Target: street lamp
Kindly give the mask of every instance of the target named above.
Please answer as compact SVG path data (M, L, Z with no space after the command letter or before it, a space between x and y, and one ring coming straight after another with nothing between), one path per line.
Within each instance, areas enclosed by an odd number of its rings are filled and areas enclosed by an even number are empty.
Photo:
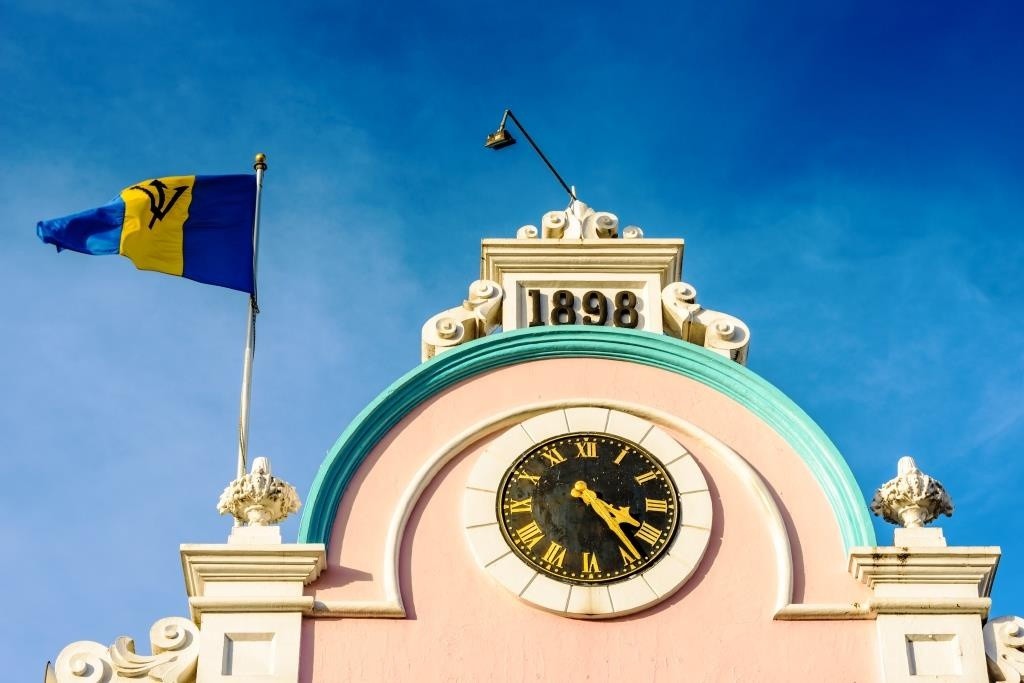
M568 185L522 125L510 109L505 109L499 127L495 132L488 135L484 146L489 149L498 150L515 144L516 140L506 128L507 119L511 119L522 133L538 155L544 162L557 179L572 201L577 201L574 189Z

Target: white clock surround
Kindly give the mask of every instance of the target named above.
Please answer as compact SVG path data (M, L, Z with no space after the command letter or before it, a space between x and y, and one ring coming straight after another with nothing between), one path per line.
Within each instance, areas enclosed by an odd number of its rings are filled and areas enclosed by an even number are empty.
M567 617L595 619L627 615L646 609L671 596L690 578L700 563L710 539L712 520L712 502L705 477L690 452L661 428L644 419L615 409L592 407L569 407L539 414L514 425L494 440L481 455L469 475L463 494L463 524L467 540L476 562L495 581L527 604ZM573 585L557 581L542 574L519 559L504 540L497 515L496 496L506 470L531 447L551 438L575 432L598 432L611 434L637 443L658 459L674 482L679 493L679 528L663 555L650 566L622 581L591 586Z

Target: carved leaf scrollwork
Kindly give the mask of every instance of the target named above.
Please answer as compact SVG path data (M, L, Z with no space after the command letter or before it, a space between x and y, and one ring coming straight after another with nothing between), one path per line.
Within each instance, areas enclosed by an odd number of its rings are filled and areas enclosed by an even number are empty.
M57 683L128 683L132 681L147 680L162 683L194 683L199 652L198 628L190 620L179 617L169 617L157 621L149 631L153 655L140 655L136 653L133 639L125 636L119 637L113 645L106 647L94 641L79 641L66 646L57 658L54 669Z

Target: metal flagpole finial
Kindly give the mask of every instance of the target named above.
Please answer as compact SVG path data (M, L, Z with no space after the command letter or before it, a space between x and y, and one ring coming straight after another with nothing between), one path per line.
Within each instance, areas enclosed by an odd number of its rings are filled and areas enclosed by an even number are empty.
M255 156L253 168L256 170L267 170L267 155L261 152L256 154Z

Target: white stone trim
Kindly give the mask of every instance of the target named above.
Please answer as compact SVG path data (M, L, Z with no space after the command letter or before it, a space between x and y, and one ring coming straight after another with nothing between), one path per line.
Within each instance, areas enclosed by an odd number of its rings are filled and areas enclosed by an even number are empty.
M880 615L892 614L897 615L917 614L946 615L970 614L984 618L988 613L991 606L991 598L942 598L923 597L919 598L873 598L857 603L821 603L789 604L775 614L775 619L786 621L812 621L835 620L875 619Z
M387 535L383 555L382 580L385 595L383 600L340 600L316 601L310 617L340 617L403 618L405 614L399 583L399 566L400 550L406 525L421 495L439 471L468 446L488 436L537 414L553 410L586 407L599 407L629 413L683 434L699 442L720 459L741 482L761 509L762 518L768 526L768 532L774 551L775 586L774 611L779 613L791 602L793 575L791 546L783 519L772 495L759 475L742 457L722 442L691 423L670 413L631 402L580 398L530 403L507 410L471 425L449 441L426 460L409 483L395 507ZM570 601L582 600L583 596L569 595Z
M262 597L235 597L223 598L199 596L189 597L189 606L195 621L200 621L205 613L262 613L295 612L307 613L313 610L314 603L313 597L308 596L266 598Z

